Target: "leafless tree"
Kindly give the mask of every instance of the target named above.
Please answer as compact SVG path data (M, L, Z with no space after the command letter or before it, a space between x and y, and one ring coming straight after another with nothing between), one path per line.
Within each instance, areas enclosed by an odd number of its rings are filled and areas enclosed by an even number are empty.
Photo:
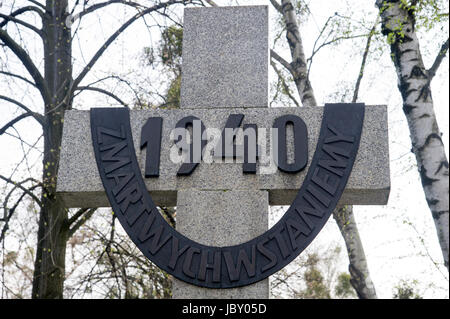
M172 0L162 1L140 1L146 4L125 0L107 0L94 3L86 0L76 0L70 9L68 0L55 1L51 0L40 1L31 0L21 6L12 5L10 12L0 14L0 44L8 54L12 53L21 63L27 74L17 74L4 67L0 74L8 79L20 80L25 85L33 87L40 94L43 110L39 113L35 107L30 107L12 97L0 95L0 100L13 104L23 112L0 128L0 134L4 134L25 118L32 118L42 127L43 143L42 180L38 182L27 180L21 182L15 181L6 176L1 176L2 180L13 185L14 191L31 197L40 208L34 269L32 294L32 298L62 298L65 273L66 244L71 235L93 214L94 209L83 209L70 213L56 193L56 185L63 123L65 111L71 109L75 95L88 90L109 96L124 106L128 105L110 91L97 87L93 83L83 84L87 76L105 52L128 27L148 15L157 14L165 14L169 8L178 5L195 4L202 5L201 1ZM78 74L73 74L73 63L72 48L74 36L78 29L72 28L74 21L80 22L86 16L111 6L124 6L132 8L135 12L122 25L118 26L92 56ZM31 33L43 48L42 58L33 56L21 36L22 32ZM10 219L15 210L10 208L5 218ZM36 23L32 23L26 18L33 14Z
M309 79L309 69L315 54L322 48L335 42L345 39L350 39L363 36L367 38L367 44L363 54L361 69L356 82L352 102L356 102L367 56L375 27L365 35L348 35L344 37L333 37L318 44L329 23L333 17L329 18L324 25L316 41L310 58L306 59L296 14L293 3L289 0L282 0L280 4L275 0L271 0L272 4L282 17L286 27L286 38L288 42L291 54L292 62L288 62L275 52L271 51L271 58L277 61L289 71L296 85L302 106L316 106L317 104L313 88ZM360 298L369 299L377 298L376 291L370 276L365 254L356 223L353 214L353 210L351 206L344 206L336 209L333 214L346 244L350 263L349 268L351 276L351 283Z

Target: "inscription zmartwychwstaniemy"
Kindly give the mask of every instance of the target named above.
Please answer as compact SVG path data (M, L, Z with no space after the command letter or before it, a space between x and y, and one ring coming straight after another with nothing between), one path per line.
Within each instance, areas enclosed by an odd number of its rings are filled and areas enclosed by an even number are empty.
M129 111L125 109L91 109L91 131L96 159L102 181L112 208L126 231L145 256L161 268L177 278L199 286L215 288L227 288L247 285L263 279L284 267L297 256L314 238L325 224L336 205L344 189L351 171L358 149L364 115L364 105L360 104L325 105L321 131L316 151L304 182L291 206L277 224L261 235L243 244L227 247L218 247L206 246L193 241L179 233L168 224L160 214L145 187L136 158L129 121ZM285 166L287 171L293 171L303 168L307 163L297 162L294 167ZM157 176L158 170L155 165L148 172L148 176ZM278 125L283 126L291 118L281 119ZM185 166L186 172L196 167L192 166ZM154 131L155 135L161 134L161 128ZM301 125L297 123L298 130L306 130Z

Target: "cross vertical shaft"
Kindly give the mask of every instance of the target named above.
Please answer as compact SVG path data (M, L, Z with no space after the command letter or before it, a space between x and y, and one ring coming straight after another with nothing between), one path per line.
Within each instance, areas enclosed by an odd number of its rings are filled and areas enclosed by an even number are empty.
M244 107L268 107L268 7L264 6L238 7L193 8L185 9L184 21L183 56L181 94L181 109L212 109ZM269 201L267 190L232 189L216 190L197 190L194 188L177 190L177 230L188 237L203 244L217 246L228 246L242 243L255 237L267 230ZM268 278L247 287L227 289L210 289L198 287L174 279L173 288L173 298L269 298L269 284Z

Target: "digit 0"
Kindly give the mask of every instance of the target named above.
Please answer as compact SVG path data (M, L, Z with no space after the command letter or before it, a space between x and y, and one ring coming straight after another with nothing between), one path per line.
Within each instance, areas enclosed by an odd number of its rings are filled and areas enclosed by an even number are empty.
M304 122L300 117L293 115L285 115L275 119L273 127L278 134L278 139L273 141L278 143L278 150L277 154L278 158L276 162L277 165L280 170L287 173L295 173L300 171L305 168L308 158L308 136L306 124ZM288 163L287 152L286 130L288 124L293 125L294 137L294 145L295 149L294 154L294 159L293 163Z

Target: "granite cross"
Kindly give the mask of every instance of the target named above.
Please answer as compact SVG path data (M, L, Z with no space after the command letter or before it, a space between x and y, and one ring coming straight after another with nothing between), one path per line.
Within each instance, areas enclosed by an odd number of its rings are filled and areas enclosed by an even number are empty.
M269 298L268 276L287 264L301 252L318 233L336 204L371 205L386 204L390 188L386 106L338 105L304 108L268 107L268 6L235 7L193 8L185 9L181 95L180 109L131 110L99 108L88 111L73 110L66 112L57 188L67 207L112 207L128 234L148 258L176 277L173 287L173 298ZM247 166L247 171L237 159L221 161L206 161L204 157L181 174L183 164L173 162L174 128L191 124L193 119L201 120L202 130L244 127L257 127L258 164ZM154 205L177 206L176 230L165 228ZM282 220L268 231L268 205L291 205ZM272 160L271 147L274 135L263 133L278 125L282 129L278 140L284 146L275 165ZM207 140L200 144L205 153L215 153ZM238 131L235 143L249 143ZM220 140L211 145L220 145Z

